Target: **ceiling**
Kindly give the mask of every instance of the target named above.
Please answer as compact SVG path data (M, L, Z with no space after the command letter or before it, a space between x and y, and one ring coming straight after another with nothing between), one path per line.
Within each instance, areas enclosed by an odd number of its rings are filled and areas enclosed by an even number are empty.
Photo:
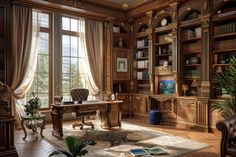
M110 7L118 9L126 10L142 5L148 2L153 1L151 0L87 0L90 2L102 5L109 7Z

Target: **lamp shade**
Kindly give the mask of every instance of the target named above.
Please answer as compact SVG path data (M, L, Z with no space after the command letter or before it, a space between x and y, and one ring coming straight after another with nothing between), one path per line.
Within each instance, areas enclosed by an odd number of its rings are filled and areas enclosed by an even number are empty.
M191 84L191 87L198 87L198 82L194 79Z

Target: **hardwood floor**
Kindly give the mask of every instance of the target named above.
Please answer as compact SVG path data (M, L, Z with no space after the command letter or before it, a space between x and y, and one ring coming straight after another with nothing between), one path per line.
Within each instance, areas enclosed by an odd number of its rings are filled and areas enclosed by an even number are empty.
M172 126L148 125L146 121L141 119L127 118L122 120L131 123L133 123L156 130L169 133L170 134L184 137L210 144L211 146L207 148L184 156L185 157L215 157L219 156L219 152L220 134L217 134L201 132L187 129L184 129L176 128ZM15 144L19 157L46 157L52 152L57 149L52 145L50 144L39 136L29 133L25 141L22 138L24 135L22 130L15 132Z

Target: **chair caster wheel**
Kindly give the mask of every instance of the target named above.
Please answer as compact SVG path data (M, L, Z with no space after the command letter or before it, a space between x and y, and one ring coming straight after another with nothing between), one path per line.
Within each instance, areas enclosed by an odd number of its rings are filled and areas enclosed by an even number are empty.
M94 126L90 127L94 130Z
M72 126L74 130L75 128L74 124L73 126Z
M81 125L80 130L83 130L83 127Z

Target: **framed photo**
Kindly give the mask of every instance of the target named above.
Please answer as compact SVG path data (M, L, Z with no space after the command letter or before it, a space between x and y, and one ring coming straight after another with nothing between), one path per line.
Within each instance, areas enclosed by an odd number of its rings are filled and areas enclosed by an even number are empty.
M117 72L127 72L128 68L127 65L128 67L127 62L127 58L117 58Z

